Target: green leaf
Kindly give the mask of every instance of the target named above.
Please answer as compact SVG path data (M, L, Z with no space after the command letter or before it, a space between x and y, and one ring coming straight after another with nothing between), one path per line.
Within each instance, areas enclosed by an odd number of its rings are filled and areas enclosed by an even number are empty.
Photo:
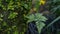
M18 33L17 29L13 34L18 34Z
M43 22L38 22L37 20L36 24L38 29L39 34L40 34L42 29L45 25Z
M3 17L2 13L0 16Z
M2 17L1 19L0 17L0 21L3 21Z
M8 18L8 19L12 19L16 17L16 16L19 14L15 12L11 12Z
M39 13L34 13L36 14L32 14L28 16L25 17L29 19L27 22L30 22L35 21L38 29L39 34L41 33L41 29L45 26L44 22L48 19L46 18L41 14Z
M10 34L10 31L6 32L9 34Z
M3 26L7 26L7 23L5 22L3 22Z
M17 26L14 25L13 27L12 25L12 29L13 29Z
M27 10L29 8L27 4L24 4L24 6Z

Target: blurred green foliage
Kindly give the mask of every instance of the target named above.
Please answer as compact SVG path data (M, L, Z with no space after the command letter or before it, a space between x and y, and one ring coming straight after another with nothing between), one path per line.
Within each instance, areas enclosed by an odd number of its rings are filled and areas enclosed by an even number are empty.
M31 8L32 2L32 0L0 0L0 34L24 34L25 31L26 33L27 25L26 21L27 21L24 17L24 15L27 15Z
M48 0L46 4L47 4L48 8L46 9L49 9L52 13L58 15L56 16L60 16L60 0Z

